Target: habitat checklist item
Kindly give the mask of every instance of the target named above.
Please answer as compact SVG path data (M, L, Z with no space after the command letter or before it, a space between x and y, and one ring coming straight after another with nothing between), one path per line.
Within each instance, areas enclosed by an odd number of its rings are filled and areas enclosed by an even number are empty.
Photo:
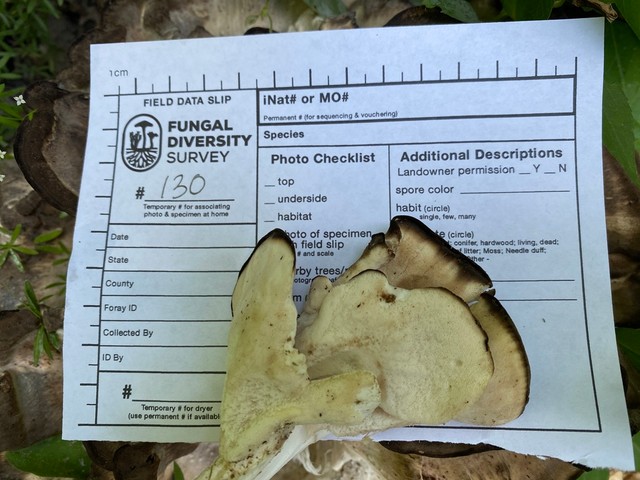
M288 232L298 251L293 299L301 307L313 276L336 277L355 260L374 233L385 230L392 216L411 214L483 267L495 282L496 295L519 327L531 364L531 398L522 417L504 426L491 428L454 424L405 428L377 434L377 439L422 439L491 444L530 454L553 456L591 466L633 467L628 424L614 337L604 219L600 137L604 26L601 19L374 29L100 45L92 45L90 123L70 270L64 337L64 438L73 439L191 442L217 440L230 320L230 298L239 270L262 235L277 227Z

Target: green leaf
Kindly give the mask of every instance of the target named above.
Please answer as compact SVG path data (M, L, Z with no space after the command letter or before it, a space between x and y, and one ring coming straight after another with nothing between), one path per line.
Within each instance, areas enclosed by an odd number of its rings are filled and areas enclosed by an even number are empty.
M303 0L306 4L320 15L327 18L335 17L341 15L347 11L346 7L341 0Z
M503 10L508 15L514 20L545 20L549 18L553 8L554 0L502 0Z
M34 305L38 305L38 301L34 291L33 287L29 281L28 280L24 282L24 289L27 301Z
M8 250L9 258L17 269L18 271L23 272L24 272L24 267L21 260L17 254L12 250Z
M7 72L0 72L0 78L8 80L12 80L21 78L21 76L19 74Z
M46 32L48 28L46 24L39 15L35 14L33 14L32 16L31 14L31 19L36 23L38 27L42 32Z
M22 245L17 245L13 247L13 251L14 250L20 253L28 255L37 255L38 251L29 247L21 246Z
M60 339L57 333L58 332L52 331L54 332L49 332L47 333L48 339L51 345L56 351L60 351L61 344Z
M81 441L68 441L62 440L59 435L37 443L24 449L6 452L5 459L17 469L45 477L60 477L80 479L84 479L89 476L91 469L91 462Z
M618 9L624 18L631 28L635 33L638 38L640 38L640 10L637 0L616 0L615 3Z
M48 242L57 238L63 233L63 228L57 228L48 232L45 232L35 237L34 243L39 244Z
M184 474L183 473L179 465L175 462L174 461L173 475L173 479L171 480L185 480Z
M34 341L33 358L33 362L35 366L38 366L42 351L44 343L44 327L41 325L37 331Z
M15 54L10 52L2 52L4 53L0 53L0 68L4 68L10 59L15 56Z
M0 20L7 28L10 27L11 23L8 14L7 16L4 12L0 12Z
M617 343L622 353L632 366L640 372L640 330L629 328L616 328L616 335Z
M21 121L14 118L9 118L1 116L0 117L0 125L4 125L9 127L13 129L13 130L17 129L20 125Z
M598 469L583 473L579 476L577 480L609 480L609 469Z
M640 149L640 64L637 60L640 56L640 41L626 24L622 22L606 23L605 30L605 39L604 110L603 139L606 147L621 164L629 176L636 184L640 185L635 157L635 151Z
M49 0L42 0L42 6L47 10L49 14L56 18L59 18L60 14L57 8L50 3ZM58 3L61 5L61 2Z
M22 93L24 93L24 88L18 88L20 87L8 90L3 94L7 96L8 97L12 97Z
M37 245L37 251L41 253L45 253L60 254L61 252L59 246L53 245Z
M10 238L11 243L15 242L19 236L22 230L22 225L18 223L12 232Z
M43 325L41 329L44 333L42 337L42 348L46 354L49 359L53 359L53 354L51 348L51 344L49 340L48 331L47 333Z
M430 8L438 7L445 14L462 22L468 23L479 22L479 19L475 11L471 5L467 0L423 0L422 3L425 7Z
M37 5L36 2L32 1L27 1L26 4L27 9L26 13L30 15L31 14L32 14Z
M14 100L11 100L15 103L0 102L0 111L4 112L5 114L10 116L13 118L21 118L21 109L16 105Z
M634 456L635 467L636 471L640 470L640 432L633 435L632 440L632 441Z
M40 307L40 303L36 295L30 282L28 280L24 282L25 299L24 306L35 316L39 319L43 318L42 312Z
M620 164L628 176L636 185L640 185L640 178L635 161L634 137L633 132L634 119L630 108L620 85L605 82L603 86L603 142L607 149Z
M622 22L617 21L612 23L605 23L605 81L620 84L628 100L636 122L635 134L636 140L636 149L640 149L640 61L640 39L634 33L628 25Z
M65 257L55 260L54 260L52 264L55 266L60 265L67 263L68 263L69 259L69 257Z
M6 261L10 251L6 250L1 253L0 254L0 268L3 266Z
M58 288L62 287L66 285L66 282L62 281L58 282L54 282L46 285L45 288L46 289L51 289Z

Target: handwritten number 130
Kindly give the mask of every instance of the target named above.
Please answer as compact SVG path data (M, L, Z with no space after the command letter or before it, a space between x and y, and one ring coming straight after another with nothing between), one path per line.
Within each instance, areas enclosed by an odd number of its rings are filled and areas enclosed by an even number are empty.
M183 174L177 174L171 181L169 176L165 177L160 198L164 199L167 189L169 194L173 193L172 199L178 199L188 193L192 195L196 195L203 191L206 185L204 177L198 174L194 175L188 182L185 179Z

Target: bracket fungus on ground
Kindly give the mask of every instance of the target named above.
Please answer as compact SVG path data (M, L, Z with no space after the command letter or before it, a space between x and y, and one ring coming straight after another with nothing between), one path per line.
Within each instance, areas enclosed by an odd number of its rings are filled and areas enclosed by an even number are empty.
M387 232L374 235L361 257L336 280L335 284L346 282L355 275L367 269L379 270L385 274L392 285L408 289L438 287L445 288L458 296L468 303L477 299L480 294L490 290L492 286L491 279L481 267L464 255L450 246L447 242L421 222L412 217L398 216L392 219Z
M375 235L360 259L333 282L324 276L315 278L299 320L292 297L296 255L293 243L282 230L274 230L263 238L242 268L232 296L233 319L229 336L228 365L221 412L220 458L198 478L217 479L267 479L302 450L330 432L337 435L360 435L394 426L417 424L441 424L453 420L483 425L503 424L520 416L528 399L530 373L525 350L512 320L493 295L491 280L479 266L450 246L420 222L410 217L395 217L387 233Z
M331 288L327 293L313 322L299 334L296 345L306 357L312 379L359 369L374 372L382 389L381 409L401 424L415 423L440 424L448 421L481 396L493 373L493 362L487 346L487 338L464 302L446 289L434 288L408 290L390 285L385 275L379 271L366 270L346 282Z
M375 269L387 274L390 284L408 289L440 287L448 290L461 298L470 305L470 311L487 336L494 365L494 374L480 401L471 405L455 419L467 423L483 425L496 425L505 423L518 417L528 401L530 378L530 370L524 346L517 330L510 316L494 296L491 279L481 267L451 246L438 235L413 217L397 216L392 219L387 233L374 235L361 257L332 284L337 285L346 282L364 270ZM311 298L301 316L304 324L311 323L317 298ZM318 294L312 289L310 297ZM314 282L323 283L318 277Z
M279 451L291 433L294 425L332 423L349 425L361 422L380 402L380 390L374 373L363 370L355 370L314 380L309 379L305 357L294 348L297 314L292 295L295 266L295 252L293 244L283 231L275 230L263 238L241 270L232 297L233 318L228 339L229 354L221 412L220 460L214 465L215 479L246 475L239 478L250 478L264 467L265 461Z

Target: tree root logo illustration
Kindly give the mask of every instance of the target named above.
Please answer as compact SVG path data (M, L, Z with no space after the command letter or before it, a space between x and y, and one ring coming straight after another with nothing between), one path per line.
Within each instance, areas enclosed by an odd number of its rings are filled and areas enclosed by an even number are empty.
M140 172L148 170L157 164L160 158L162 139L162 130L159 121L153 116L146 114L141 114L135 116L128 121L123 132L122 143L122 158L126 166L132 170Z

